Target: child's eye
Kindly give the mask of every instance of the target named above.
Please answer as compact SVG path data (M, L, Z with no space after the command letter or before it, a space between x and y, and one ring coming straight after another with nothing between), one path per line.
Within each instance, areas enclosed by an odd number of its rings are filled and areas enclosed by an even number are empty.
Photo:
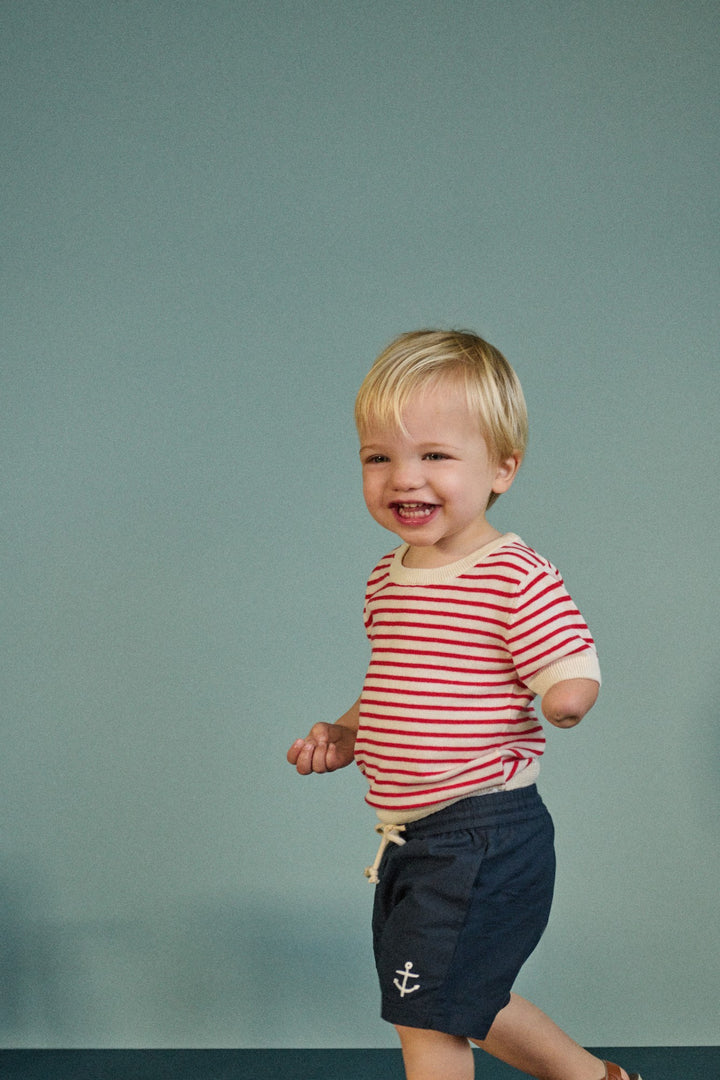
M425 456L426 460L434 461L447 460L448 455L440 452L428 452Z
M379 454L375 454L368 456L365 460L365 464L377 464L387 462L389 459L385 455Z

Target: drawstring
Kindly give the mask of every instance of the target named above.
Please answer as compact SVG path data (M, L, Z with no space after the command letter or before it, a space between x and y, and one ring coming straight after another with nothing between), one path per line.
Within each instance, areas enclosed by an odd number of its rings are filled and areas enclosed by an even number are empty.
M407 842L398 834L406 829L404 825L386 824L379 824L375 827L375 831L381 835L381 839L377 854L372 866L365 868L364 873L369 880L370 885L379 883L378 869L387 845L391 842L401 846Z

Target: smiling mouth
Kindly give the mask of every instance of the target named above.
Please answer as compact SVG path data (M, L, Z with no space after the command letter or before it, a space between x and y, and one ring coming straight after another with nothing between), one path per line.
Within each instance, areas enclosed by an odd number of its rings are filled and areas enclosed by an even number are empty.
M437 504L415 503L407 503L393 502L391 507L399 518L405 521L412 522L417 522L428 518L437 508Z

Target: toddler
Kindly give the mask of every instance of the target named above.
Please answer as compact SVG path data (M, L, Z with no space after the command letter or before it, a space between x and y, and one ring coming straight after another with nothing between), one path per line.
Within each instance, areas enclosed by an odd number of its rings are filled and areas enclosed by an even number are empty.
M555 869L552 822L535 786L546 739L532 703L538 696L545 720L562 729L576 726L596 701L601 678L594 641L557 570L513 533L501 533L487 520L487 509L513 484L527 442L527 415L519 380L500 352L473 333L420 330L397 338L378 358L360 388L355 407L366 506L375 520L399 537L401 544L378 562L368 581L363 615L372 652L361 696L334 724L318 723L287 752L299 774L331 772L356 761L369 783L367 799L378 815L381 840L377 858L365 873L374 884L373 940L384 1018L397 1028L408 1080L472 1080L474 1065L471 1043L540 1080L640 1080L580 1047L536 1007L511 991L518 972L540 939L550 913Z

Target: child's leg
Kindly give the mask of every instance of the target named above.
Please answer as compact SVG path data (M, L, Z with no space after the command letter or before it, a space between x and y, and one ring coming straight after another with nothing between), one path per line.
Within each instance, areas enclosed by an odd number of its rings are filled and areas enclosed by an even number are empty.
M510 1002L497 1016L485 1040L472 1040L479 1047L501 1060L539 1080L604 1080L605 1064L576 1043L545 1014L527 1000L513 994Z
M605 1064L576 1043L539 1009L514 993L507 1007L498 1014L485 1040L472 1040L476 1045L506 1063L538 1080L604 1080ZM407 1080L474 1080L474 1060L468 1041L463 1038L431 1030L395 1026L400 1037Z
M474 1062L472 1050L467 1039L436 1031L414 1028L396 1026L402 1046L403 1059L407 1080L474 1080Z

